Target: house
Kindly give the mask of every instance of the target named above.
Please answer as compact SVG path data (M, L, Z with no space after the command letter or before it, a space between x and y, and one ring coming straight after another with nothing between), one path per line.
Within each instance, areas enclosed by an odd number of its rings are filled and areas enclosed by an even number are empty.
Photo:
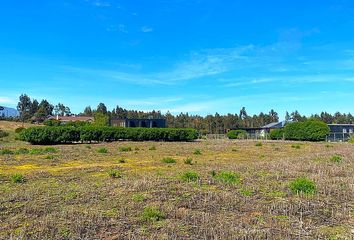
M330 141L346 141L350 139L354 132L354 124L328 124L329 130L330 128L330 133L327 137L327 140Z
M165 128L166 126L166 120L164 119L155 119L151 118L145 119L132 119L124 118L126 119L118 118L111 118L110 120L110 124L111 126L122 127L133 127L152 128Z
M91 123L95 120L94 119L93 117L85 116L74 116L76 115L70 116L60 116L56 115L58 116L50 116L46 119L51 120L55 120L59 121L63 124L70 122L86 122Z
M251 138L266 137L267 134L270 133L271 130L276 129L281 129L285 127L285 125L289 122L285 121L280 121L282 122L276 122L270 123L261 127L242 128L236 128L240 130L245 130Z

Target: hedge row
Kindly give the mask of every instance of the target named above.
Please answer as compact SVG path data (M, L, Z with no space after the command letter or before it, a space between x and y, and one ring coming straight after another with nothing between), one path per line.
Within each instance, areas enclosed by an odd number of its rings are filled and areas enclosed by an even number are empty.
M23 130L20 134L20 139L31 143L40 145L81 142L91 142L116 141L121 140L144 141L152 140L153 141L192 141L198 138L197 130L191 129L182 129L160 128L132 128L110 127L97 127L93 126L75 127L50 127L47 126L43 127L34 127Z
M330 130L327 124L323 122L319 121L311 120L307 120L309 121L300 122L296 122L287 124L284 129L284 135L286 140L307 141L323 141L325 140L327 135L329 134Z

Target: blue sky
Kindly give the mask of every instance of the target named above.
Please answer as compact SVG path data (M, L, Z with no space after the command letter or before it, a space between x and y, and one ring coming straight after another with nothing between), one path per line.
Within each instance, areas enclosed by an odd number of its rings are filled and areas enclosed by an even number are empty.
M353 112L354 86L354 2L347 0L298 1L213 0L157 0L153 1L139 0L55 0L51 1L37 0L31 1L3 0L0 9L0 105L16 106L19 94L26 93L37 99L45 98L54 103L61 102L70 106L73 112L81 112L86 105L96 107L102 101L111 109L117 105L130 109L170 111L175 114L187 111L194 114L235 113L244 105L250 114L276 109L282 117L286 110L291 111L296 109L305 114L317 113L323 110L330 111Z

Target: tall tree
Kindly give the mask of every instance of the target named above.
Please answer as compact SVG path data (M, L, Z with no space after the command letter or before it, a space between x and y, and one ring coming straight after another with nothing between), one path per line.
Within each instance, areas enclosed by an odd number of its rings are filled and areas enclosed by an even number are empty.
M32 104L31 100L29 96L25 94L21 94L20 98L19 96L19 101L17 106L17 110L18 110L20 114L20 118L23 123L31 118L31 110Z
M97 110L95 110L99 113L105 114L106 116L107 112L107 108L104 103L99 103L98 107L97 105Z

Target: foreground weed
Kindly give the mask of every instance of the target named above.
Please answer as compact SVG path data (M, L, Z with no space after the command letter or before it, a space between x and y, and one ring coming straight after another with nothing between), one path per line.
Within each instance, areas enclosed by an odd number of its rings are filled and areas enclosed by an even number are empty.
M105 148L101 148L97 149L98 154L99 153L103 153L102 154L108 153L108 150Z
M254 193L251 189L246 188L242 188L241 190L240 188L240 194L246 197L252 196Z
M342 162L343 159L342 156L341 156L337 154L333 155L330 159L330 161L334 163L338 163Z
M238 174L234 172L226 171L222 171L213 175L214 178L219 181L222 182L229 184L236 184L241 182L240 178L239 174Z
M297 194L302 193L306 195L313 195L316 191L316 184L311 180L305 177L300 177L290 182L289 187L292 192Z
M195 149L193 153L195 155L201 155L202 153L200 149Z
M29 154L30 151L26 148L21 148L17 150L16 153L17 154Z
M22 174L16 173L17 174L13 174L11 177L11 181L14 183L24 183L26 180L24 176Z
M48 154L51 153L56 153L59 151L55 148L51 147L46 147L48 148L35 148L30 150L29 153L29 154L34 155Z
M181 179L184 181L188 182L192 182L196 181L200 178L198 174L198 173L192 171L188 171L181 174Z
M184 163L188 165L193 165L193 159L192 158L188 158L184 160Z
M132 200L135 202L142 202L146 200L146 196L143 194L135 194L132 196Z
M127 147L121 146L123 147L119 147L119 151L122 152L128 152L132 151L132 148L131 147Z
M162 161L163 163L170 164L175 164L176 162L176 160L170 157L166 157L168 158L163 158Z
M11 155L15 153L11 150L9 149L8 149L4 149L0 150L0 155Z
M301 146L297 144L295 145L291 145L292 148L296 149L300 149L301 147Z
M112 169L108 171L108 175L112 178L121 178L123 177L122 172L123 171L117 170Z
M152 146L148 149L151 151L157 150L156 149L156 147L155 146Z
M126 163L126 160L123 158L122 158L117 161L120 163Z
M254 145L258 147L260 147L264 145L260 142L258 142Z
M53 160L55 157L53 155L49 155L44 158L48 160Z
M166 217L165 213L160 210L159 208L150 206L146 206L144 209L142 214L141 215L141 220L145 222L154 222L164 220Z

